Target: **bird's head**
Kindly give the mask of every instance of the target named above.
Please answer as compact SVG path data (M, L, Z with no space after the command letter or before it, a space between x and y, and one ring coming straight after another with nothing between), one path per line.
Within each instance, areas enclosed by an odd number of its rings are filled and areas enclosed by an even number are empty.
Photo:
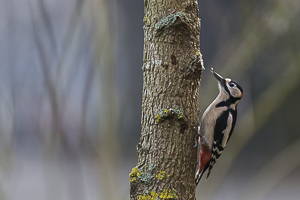
M211 68L211 71L214 76L217 80L219 84L220 93L224 92L231 97L235 99L240 100L243 96L243 90L242 88L236 81L229 78L224 78L213 70L213 68Z

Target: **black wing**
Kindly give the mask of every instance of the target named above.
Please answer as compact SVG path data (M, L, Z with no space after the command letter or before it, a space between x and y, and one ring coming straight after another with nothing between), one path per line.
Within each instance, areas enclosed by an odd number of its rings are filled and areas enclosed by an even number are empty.
M217 120L216 123L214 131L214 141L212 146L212 150L211 159L209 163L207 176L206 179L208 178L213 167L213 166L216 162L222 153L222 152L224 149L225 145L223 147L222 145L224 137L225 136L224 131L227 132L226 129L226 128L230 127L229 134L225 144L226 144L230 138L232 134L235 125L236 119L236 111L232 109L228 109L223 112ZM228 118L231 117L231 118L229 121ZM228 124L228 122L230 123L232 124Z

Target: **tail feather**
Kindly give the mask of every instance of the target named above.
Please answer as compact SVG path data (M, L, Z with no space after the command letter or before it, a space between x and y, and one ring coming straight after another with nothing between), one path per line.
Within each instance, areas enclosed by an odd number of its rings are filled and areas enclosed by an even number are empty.
M205 181L206 180L207 180L211 172L213 166L209 167L206 177Z
M211 159L211 154L207 147L203 145L202 144L201 149L199 155L199 168L195 176L195 180L196 186L197 186L204 173L209 167Z
M203 175L203 172L201 173L200 174L198 170L195 176L195 180L196 186L197 188L198 183L199 183Z
M218 159L222 153L222 152L224 149L220 144L215 141L214 141L212 149L212 153L208 168L208 171L206 176L206 180L207 180L215 163L216 163Z
M195 180L196 186L197 186L201 179L205 171L204 169L200 174L198 170L195 176ZM207 174L205 180L207 180L210 174L213 167L213 163L211 166L210 165L207 171Z

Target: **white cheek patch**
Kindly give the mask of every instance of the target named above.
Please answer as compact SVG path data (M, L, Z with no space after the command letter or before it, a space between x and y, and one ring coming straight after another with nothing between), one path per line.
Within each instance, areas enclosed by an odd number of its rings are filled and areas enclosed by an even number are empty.
M231 93L233 97L238 98L242 97L242 93L239 89L235 87L235 88L231 90Z

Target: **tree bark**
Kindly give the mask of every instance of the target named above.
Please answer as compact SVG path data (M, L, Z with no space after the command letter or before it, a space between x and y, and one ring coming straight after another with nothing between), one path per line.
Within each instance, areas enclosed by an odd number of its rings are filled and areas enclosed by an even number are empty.
M130 172L130 198L135 200L152 199L195 199L195 182L194 178L197 161L197 148L194 148L194 144L195 132L193 127L198 125L198 92L200 84L201 73L204 68L200 51L199 46L200 19L198 19L198 5L196 0L145 0L144 33L143 84L142 115L141 121L142 129L140 141L137 146L138 158L138 165Z

